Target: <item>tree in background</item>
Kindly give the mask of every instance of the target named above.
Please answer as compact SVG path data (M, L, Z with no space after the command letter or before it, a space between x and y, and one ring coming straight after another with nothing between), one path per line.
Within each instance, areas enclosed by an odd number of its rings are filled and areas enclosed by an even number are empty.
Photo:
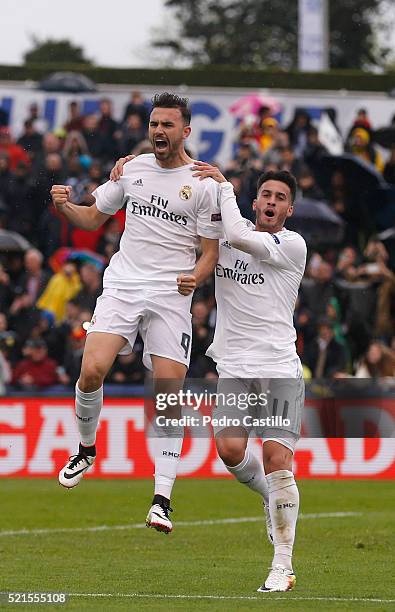
M153 46L171 50L174 58L188 60L195 66L212 64L221 65L230 64L259 69L274 67L289 69L297 67L298 2L286 0L165 0L165 6L172 10L178 32L169 37L169 23L163 35L152 42ZM384 0L328 0L330 29L330 68L354 69L384 67L391 50L388 46L395 17L392 1Z
M74 45L69 41L65 39L61 40L52 40L54 39L41 40L34 36L32 38L32 49L23 55L25 64L34 63L50 63L57 64L64 63L85 64L92 65L92 61L88 59L84 56L84 52L82 48Z

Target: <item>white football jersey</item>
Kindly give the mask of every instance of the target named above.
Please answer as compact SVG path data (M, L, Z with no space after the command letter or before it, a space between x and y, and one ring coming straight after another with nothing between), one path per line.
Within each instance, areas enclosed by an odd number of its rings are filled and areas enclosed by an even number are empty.
M222 235L222 226L220 220L220 209L218 203L218 184L212 179L202 181L192 176L192 164L170 169L161 168L153 154L143 154L124 165L123 175L117 183L109 181L99 187L93 192L98 210L109 215L115 214L126 202L126 220L125 229L120 242L120 249L112 258L104 274L103 287L115 287L121 289L145 287L149 284L154 289L168 288L170 283L175 286L177 276L180 272L192 273L196 262L196 249L199 244L198 236L206 238L217 239Z
M260 258L235 248L225 239L220 241L219 258L215 273L217 312L216 328L213 341L206 354L223 367L230 365L254 364L264 366L288 362L297 356L295 345L296 333L293 324L293 315L299 287L304 271L306 259L306 244L301 235L284 228L276 234L254 231L254 226L250 221L243 219L244 228L253 234L254 242L260 242L267 256ZM221 206L224 226L226 226L226 206ZM239 212L234 209L228 213L236 219Z

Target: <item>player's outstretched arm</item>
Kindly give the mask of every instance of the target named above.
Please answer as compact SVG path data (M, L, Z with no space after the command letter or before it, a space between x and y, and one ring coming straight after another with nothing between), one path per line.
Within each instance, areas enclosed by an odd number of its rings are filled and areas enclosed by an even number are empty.
M78 228L90 231L98 229L111 215L106 214L98 210L95 204L91 206L79 206L71 202L69 199L71 192L71 187L62 185L52 185L51 194L53 203L56 209L67 218L67 220Z
M193 176L197 176L201 180L210 177L220 184L220 194L221 216L225 234L228 240L233 247L250 254L261 259L266 259L270 256L270 252L265 245L260 233L252 231L246 224L242 216L238 207L232 184L227 181L218 168L207 163L199 161L195 163L192 169L194 172Z

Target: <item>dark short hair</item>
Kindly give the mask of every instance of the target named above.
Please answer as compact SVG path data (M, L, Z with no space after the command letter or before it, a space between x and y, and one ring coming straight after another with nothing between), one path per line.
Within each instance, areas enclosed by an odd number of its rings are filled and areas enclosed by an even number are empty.
M152 108L178 108L180 111L184 121L184 125L189 125L191 120L191 112L189 106L189 102L188 98L183 98L175 94L172 94L168 92L163 92L163 93L154 95L152 99Z
M285 170L280 171L268 171L262 174L259 178L257 184L257 191L258 193L263 183L270 180L274 180L282 182L287 185L290 189L291 193L291 199L292 205L295 199L297 188L297 182L295 177L289 172Z

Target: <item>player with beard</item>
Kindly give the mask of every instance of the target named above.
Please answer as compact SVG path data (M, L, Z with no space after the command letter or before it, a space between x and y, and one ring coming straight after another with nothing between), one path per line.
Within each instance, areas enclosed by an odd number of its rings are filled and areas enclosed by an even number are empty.
M301 416L304 399L304 387L301 364L295 348L296 334L293 324L294 308L306 261L306 243L300 235L283 227L286 219L292 215L296 189L296 180L288 171L268 172L259 177L253 208L256 214L256 226L241 217L232 186L217 168L201 162L196 162L194 177L212 178L220 184L220 204L226 241L221 241L216 276L217 319L214 340L206 353L216 361L219 375L218 397L230 391L238 393L265 392L268 404L260 409L263 416L282 416L284 423L256 428L254 434L263 440L263 465L247 448L248 437L254 430L249 424L245 425L239 409L219 400L212 417L219 420L223 417L236 419L243 424L237 427L214 426L217 450L229 471L242 483L262 495L266 516L269 539L275 545L271 572L258 592L288 591L292 589L296 581L292 566L292 556L299 505L299 495L292 471L292 456L300 434Z
M166 392L166 384L181 387L189 364L191 344L191 321L190 308L193 291L213 270L218 257L219 217L217 205L218 186L214 180L202 182L190 172L194 162L185 151L184 144L191 132L188 100L169 93L154 96L149 123L149 136L154 153L141 155L125 164L123 174L118 182L109 181L93 191L91 207L78 206L70 201L71 187L54 184L51 193L54 205L73 225L86 230L95 230L126 204L126 223L119 250L112 258L104 274L103 293L98 299L88 331L79 380L76 385L76 415L80 438L78 453L71 457L59 474L59 483L68 488L75 487L96 459L96 433L103 401L103 382L117 355L131 353L138 331L144 340L144 364L153 371L155 386ZM182 428L174 427L155 431L155 486L153 502L146 519L146 525L168 534L172 529L170 499L181 451L183 436ZM196 250L200 243L201 257L196 263Z

